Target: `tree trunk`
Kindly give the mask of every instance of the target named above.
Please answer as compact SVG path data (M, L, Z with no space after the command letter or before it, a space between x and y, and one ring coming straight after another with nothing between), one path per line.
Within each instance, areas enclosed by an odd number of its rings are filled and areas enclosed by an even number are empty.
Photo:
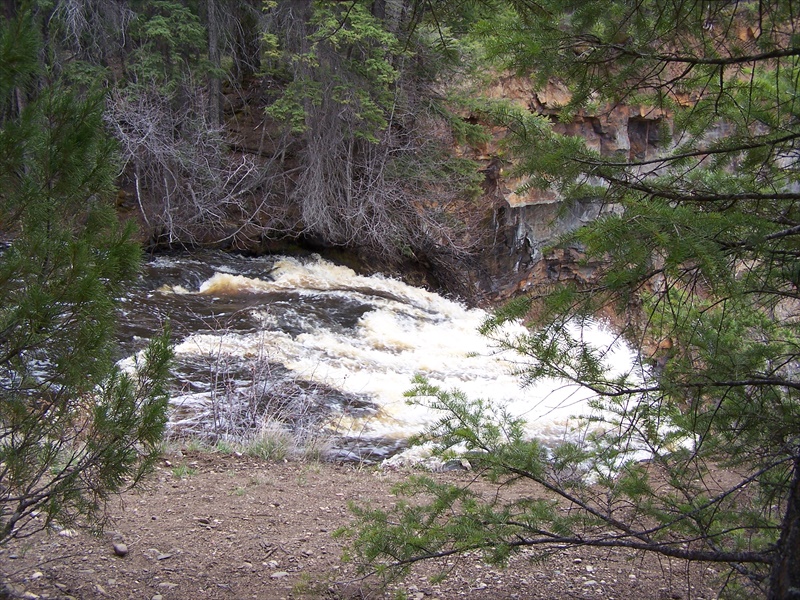
M257 15L260 10L260 6L251 6L251 2L236 4L236 20L238 24L234 34L236 41L233 46L234 74L239 83L245 85L254 75L260 67L260 26Z
M207 9L208 51L209 61L215 71L220 70L220 60L219 33L220 21L219 8L217 4L217 0L207 0ZM221 83L217 72L208 75L208 117L211 124L218 126L222 121Z
M371 12L374 17L382 21L386 18L386 0L373 0Z
M778 544L778 555L772 569L767 600L800 600L800 455L794 458L794 470L788 498L786 512L782 525L781 535Z

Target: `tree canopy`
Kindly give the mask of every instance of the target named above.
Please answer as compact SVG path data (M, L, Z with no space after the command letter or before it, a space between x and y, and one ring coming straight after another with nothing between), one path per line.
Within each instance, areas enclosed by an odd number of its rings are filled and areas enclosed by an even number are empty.
M476 26L493 58L544 85L556 81L568 87L569 98L554 116L505 107L491 113L509 126L516 172L527 177L526 186L554 191L568 203L594 198L607 206L604 216L560 241L603 263L593 285L553 285L511 303L486 323L485 332L526 359L521 378L530 387L552 375L579 384L594 393L593 433L554 447L527 438L519 419L490 419L479 401L420 382L413 394L443 411L443 418L426 435L444 451L465 445L474 468L500 485L532 480L548 493L511 502L478 500L469 490L422 478L406 492L432 494L435 500L401 504L392 514L362 508L355 549L368 564L407 566L418 560L481 548L497 563L519 548L545 549L555 544L629 547L685 559L727 564L730 570L720 581L727 594L749 596L756 590L771 598L795 598L800 590L800 432L797 262L800 250L800 184L798 171L800 43L796 2L559 1L521 2ZM645 153L602 153L579 137L554 134L554 122L567 122L583 113L601 114L624 105L652 118L661 125L648 139ZM622 376L608 372L602 352L581 336L582 326L611 310L621 338L636 351L638 368ZM530 324L530 334L510 337L502 332L505 321L522 319ZM553 494L572 509L564 514Z

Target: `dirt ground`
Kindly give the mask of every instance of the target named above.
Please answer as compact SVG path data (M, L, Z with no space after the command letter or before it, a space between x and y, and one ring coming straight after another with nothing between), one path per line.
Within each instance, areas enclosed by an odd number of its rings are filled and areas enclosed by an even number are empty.
M406 598L416 600L487 599L707 599L715 597L719 574L705 565L691 566L617 550L566 549L543 564L533 564L522 555L514 558L507 569L489 568L473 555L449 562L450 576L441 583L429 583L435 566L423 565L403 581L384 590L373 580L359 578L353 565L341 561L346 540L332 538L332 532L352 521L347 503L354 500L387 507L397 500L390 489L408 473L349 465L260 461L244 456L206 452L178 452L166 456L154 476L141 489L126 494L112 505L113 522L101 538L65 529L0 548L0 570L6 574L9 597L93 600L98 599L192 600L197 599ZM472 474L459 472L436 474L444 478L468 478Z

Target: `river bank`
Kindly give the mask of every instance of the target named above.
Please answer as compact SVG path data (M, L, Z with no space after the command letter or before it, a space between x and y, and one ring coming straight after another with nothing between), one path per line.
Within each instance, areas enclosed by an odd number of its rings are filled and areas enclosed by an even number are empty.
M313 598L341 599L374 598L413 598L417 600L602 598L695 599L716 597L714 573L707 565L692 565L619 550L563 548L544 563L531 564L524 554L514 558L507 569L489 568L476 556L461 557L446 564L451 576L436 585L428 580L442 565L422 564L404 580L383 590L376 579L359 576L354 564L341 560L347 541L332 534L351 522L350 501L388 507L398 500L391 488L410 473L346 464L306 462L269 462L234 454L183 449L167 452L155 472L139 489L111 502L107 532L98 537L70 530L55 531L0 548L0 568L10 580L7 588L19 597L90 600L124 599L173 600L257 598L267 600ZM474 472L449 472L435 475L453 481L472 481Z

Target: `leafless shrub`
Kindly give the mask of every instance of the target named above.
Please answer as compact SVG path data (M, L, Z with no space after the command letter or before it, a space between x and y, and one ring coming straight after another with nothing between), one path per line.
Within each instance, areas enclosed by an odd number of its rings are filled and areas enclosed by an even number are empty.
M258 165L249 155L235 155L228 151L222 128L210 122L205 115L201 87L197 86L197 94L185 110L177 111L169 98L154 87L145 91L114 90L109 98L106 120L121 146L126 168L130 171L137 205L153 242L169 245L221 240L235 236L262 206L253 202L256 191L265 180L270 165Z
M282 458L284 454L322 457L326 452L330 437L324 425L326 410L318 405L319 395L314 385L300 381L272 362L263 344L259 346L258 354L245 359L225 352L223 348L223 332L218 332L220 341L217 347L205 352L203 356L209 390L202 406L192 406L171 428L171 436L192 438L213 443L222 442L243 448L264 458Z
M72 54L66 58L82 58L96 64L106 63L124 47L129 25L137 14L124 2L109 2L105 0L62 0L55 3L50 21L53 28L61 38L64 45Z

